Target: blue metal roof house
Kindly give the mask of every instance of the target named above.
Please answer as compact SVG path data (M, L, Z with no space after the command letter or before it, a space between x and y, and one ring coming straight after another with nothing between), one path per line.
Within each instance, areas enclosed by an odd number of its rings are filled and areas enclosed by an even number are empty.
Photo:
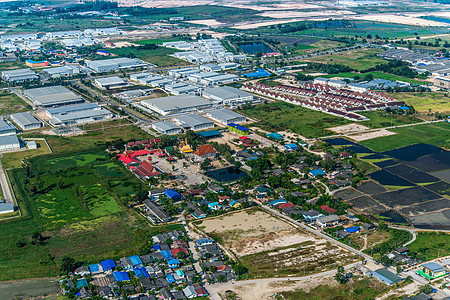
M287 201L283 199L277 199L279 200L274 200L268 203L271 204L269 205L276 206L282 204L287 203Z
M137 267L139 268L134 268L134 270L133 270L136 276L136 277L140 278L141 277L150 277L146 270L142 267Z
M175 283L175 279L174 279L173 275L170 274L166 276L166 280L170 283Z
M180 200L182 197L178 192L173 189L169 189L165 191L164 194L168 197L173 200Z
M258 78L267 77L271 75L268 71L261 69L257 69L257 71L255 72L247 73L243 74L244 77L253 78Z
M113 273L114 278L119 282L124 281L129 281L130 279L128 273L123 271L117 271Z
M107 260L105 260L101 262L101 266L102 266L104 272L111 270L116 267L116 265L114 261L115 260L109 259Z
M176 268L180 266L180 261L177 259L172 259L167 261L169 268Z
M133 266L143 266L143 264L141 260L138 255L134 255L134 256L129 257L130 261L132 262Z
M214 242L215 241L209 238L201 238L203 239L198 239L196 242L199 246L213 244Z
M265 135L268 136L266 137L272 138L276 140L279 140L283 138L284 137L280 134L276 132L271 133Z
M88 286L88 283L86 279L81 279L77 281L77 288L80 288L84 286Z
M207 131L199 132L196 134L206 139L209 139L219 137L222 135L221 132L220 132L216 130L209 130Z
M170 251L168 250L162 250L161 253L163 256L163 257L166 261L169 260L173 259L174 258Z

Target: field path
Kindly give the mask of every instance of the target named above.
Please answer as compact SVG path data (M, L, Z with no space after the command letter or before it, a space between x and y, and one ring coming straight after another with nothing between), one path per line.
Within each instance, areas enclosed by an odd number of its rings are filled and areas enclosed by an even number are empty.
M14 202L11 191L9 187L9 186L5 171L1 162L1 157L2 159L3 155L0 155L0 183L3 194L5 199L7 203L14 203Z

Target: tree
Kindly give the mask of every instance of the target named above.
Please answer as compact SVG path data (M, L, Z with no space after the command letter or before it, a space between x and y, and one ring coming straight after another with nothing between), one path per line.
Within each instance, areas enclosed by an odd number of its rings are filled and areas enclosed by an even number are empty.
M345 284L347 282L347 278L344 273L345 271L343 266L339 266L337 270L337 272L335 276L334 277L337 282L341 284Z
M74 258L70 257L63 257L62 260L61 266L61 270L63 273L67 273L72 272L81 265L81 263L76 261L75 260Z
M58 183L57 185L59 189L64 189L65 185L64 186L64 181L62 177L59 177Z
M177 253L177 257L178 259L182 259L186 258L186 254L182 251L181 251Z
M204 171L208 169L210 166L210 160L208 159L206 159L201 163L200 168L200 169Z

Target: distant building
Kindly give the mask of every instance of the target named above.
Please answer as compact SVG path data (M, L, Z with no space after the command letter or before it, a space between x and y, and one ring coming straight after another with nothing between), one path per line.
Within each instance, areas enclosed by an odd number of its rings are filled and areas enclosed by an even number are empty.
M440 277L441 277L447 274L447 272L445 268L439 264L434 262L430 262L422 265L422 269L417 272L418 274L423 276L427 278L428 279L434 279Z
M28 59L30 60L26 60L25 63L26 66L34 68L35 67L45 67L50 65L51 64L47 61L35 61Z
M239 104L247 102L252 102L254 98L253 94L231 87L225 86L223 87L218 87L207 89L202 92L203 97L209 99L215 103L226 105L232 105Z
M128 85L127 81L117 76L110 76L112 77L108 77L98 78L94 80L95 85L96 85L101 88L108 89L113 89L123 87Z
M51 118L58 117L56 116L70 114L82 112L86 111L97 110L103 108L96 103L82 103L84 104L79 104L73 105L54 108L50 108L46 110L46 115Z
M10 135L6 136L0 136L0 151L5 151L9 150L20 149L21 147L20 141L19 140L16 135Z
M191 130L196 131L208 129L212 128L215 126L214 122L198 115L193 114L191 115L184 115L177 117L173 120L178 124L186 130Z
M10 116L12 121L16 124L23 130L30 130L37 129L41 128L42 124L39 120L27 112L23 112L21 113L17 113Z
M59 85L57 86L52 86L29 89L24 91L24 95L30 99L35 105L45 107L54 107L64 105L74 104L84 102L84 100L79 96L65 87Z
M193 95L177 95L179 96L160 97L162 98L147 99L139 102L144 106L164 116L172 114L186 113L197 110L200 110L212 107L212 103L209 101L201 97Z
M247 121L246 117L240 114L228 109L223 109L221 110L217 110L209 112L206 114L208 118L210 118L213 120L225 125L231 123L238 124L243 123Z
M100 109L80 111L81 112L76 112L64 114L60 114L49 120L50 123L55 126L63 126L61 125L67 126L77 124L89 123L109 119L114 117L113 113L106 109L100 107Z
M122 69L138 68L147 66L148 65L138 59L134 58L115 58L113 59L101 60L91 61L87 61L86 64L87 67L97 72L105 72L116 71Z
M441 88L448 89L450 88L450 78L440 77L436 77L434 81L434 85Z
M171 135L178 134L182 132L182 129L174 124L170 122L157 122L152 124L152 128L163 134L167 135Z
M2 77L5 81L12 82L21 82L31 80L36 80L39 78L34 71L28 68L23 69L11 70L6 71L2 71Z
M57 67L45 69L42 72L42 74L48 77L53 78L67 77L79 74L88 70L75 65L67 65L65 66Z
M337 225L340 221L340 218L336 215L330 215L326 216L318 217L316 221L319 226L323 228L325 227Z

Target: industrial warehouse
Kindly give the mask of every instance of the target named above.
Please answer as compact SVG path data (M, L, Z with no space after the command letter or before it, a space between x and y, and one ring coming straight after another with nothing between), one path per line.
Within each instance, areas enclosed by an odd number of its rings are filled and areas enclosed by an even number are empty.
M193 111L200 110L212 107L212 103L209 101L201 97L193 95L179 95L177 96L173 96L151 99L147 99L140 102L143 106L148 108L164 116L172 114L187 113Z
M101 108L99 109L86 110L75 112L61 113L50 119L49 121L52 125L56 126L60 126L65 125L65 126L79 124L94 122L109 119L115 117L110 111L106 109Z
M223 87L216 87L207 89L202 92L202 96L216 103L223 105L233 105L248 102L253 102L254 98L253 94L231 87L225 86Z
M85 101L82 98L71 91L65 87L59 85L55 86L44 87L29 89L24 91L24 95L30 99L35 105L45 107L54 107L59 106L80 103Z
M2 71L1 75L4 80L10 82L20 82L32 80L36 80L39 78L34 71L28 68L23 69L14 70L6 71Z
M23 112L21 113L17 113L10 116L12 121L19 126L20 129L25 130L30 130L37 129L41 128L42 124L41 122L28 112Z
M226 125L230 123L241 124L239 123L244 123L247 121L246 117L231 110L227 109L223 109L221 110L217 110L208 112L206 115L209 118L219 123Z
M103 72L116 71L121 69L125 69L136 68L146 67L147 65L140 60L135 58L116 58L112 59L92 61L87 61L86 64L87 67L97 72Z

